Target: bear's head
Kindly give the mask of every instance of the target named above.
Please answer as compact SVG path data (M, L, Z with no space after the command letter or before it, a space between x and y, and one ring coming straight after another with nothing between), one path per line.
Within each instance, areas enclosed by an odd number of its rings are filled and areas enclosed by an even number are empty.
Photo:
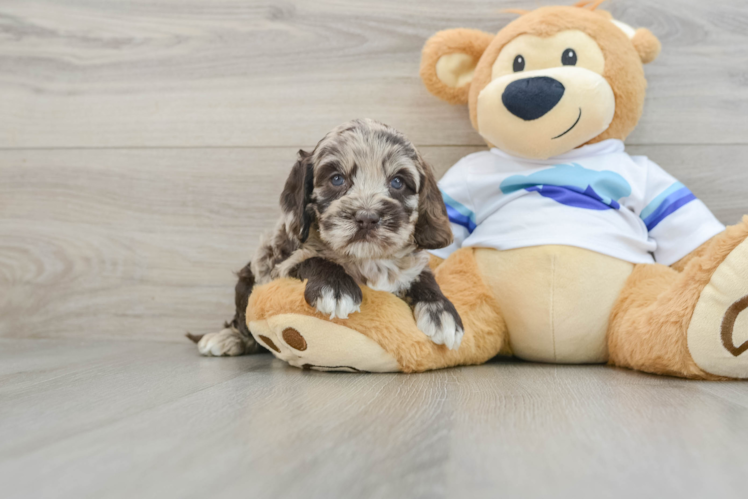
M468 104L472 125L488 144L516 156L534 159L547 159L583 145L613 138L624 140L634 129L642 113L646 86L643 64L653 61L660 53L660 43L650 31L631 27L613 19L610 13L596 9L602 1L580 2L575 6L542 7L531 12L517 11L521 16L494 35L477 30L457 29L442 31L430 38L423 49L420 75L431 93L448 102Z

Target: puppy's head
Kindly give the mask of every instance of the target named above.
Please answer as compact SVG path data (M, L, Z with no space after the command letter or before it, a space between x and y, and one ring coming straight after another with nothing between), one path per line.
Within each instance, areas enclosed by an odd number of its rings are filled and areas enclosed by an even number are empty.
M452 235L444 204L431 168L422 158L414 146L399 132L383 124L368 119L351 121L333 130L322 139L311 154L301 151L281 197L281 205L286 214L286 227L289 233L298 235L301 241L305 241L315 219L319 229L320 238L337 252L357 259L386 258L411 245L426 249L443 248L451 243Z

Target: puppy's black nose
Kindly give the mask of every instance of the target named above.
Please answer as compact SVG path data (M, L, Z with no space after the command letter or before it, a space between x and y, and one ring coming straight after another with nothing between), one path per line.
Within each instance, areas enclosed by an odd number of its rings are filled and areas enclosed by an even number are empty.
M507 86L502 96L502 101L505 107L514 115L526 121L538 119L546 114L555 107L564 95L565 88L561 82L549 77L533 77L515 81Z
M355 217L360 229L371 229L377 225L380 221L380 216L375 213L363 211L358 211Z

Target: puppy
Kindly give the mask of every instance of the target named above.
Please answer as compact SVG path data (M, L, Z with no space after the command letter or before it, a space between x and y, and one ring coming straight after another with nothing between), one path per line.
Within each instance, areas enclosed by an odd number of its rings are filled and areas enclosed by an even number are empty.
M311 154L301 150L279 200L283 214L273 234L262 242L252 261L241 270L235 292L236 313L234 319L221 331L200 336L187 335L198 343L200 354L213 356L250 354L264 350L252 337L247 327L245 314L249 296L255 284L263 284L277 278L288 277L306 280L305 301L330 318L345 318L358 311L362 300L361 283L375 290L391 292L406 300L412 308L419 329L437 343L457 350L463 335L463 324L453 304L443 295L428 266L427 249L443 248L452 242L452 234L444 203L431 168L422 158L414 146L399 132L372 119L351 121L329 132L317 145Z

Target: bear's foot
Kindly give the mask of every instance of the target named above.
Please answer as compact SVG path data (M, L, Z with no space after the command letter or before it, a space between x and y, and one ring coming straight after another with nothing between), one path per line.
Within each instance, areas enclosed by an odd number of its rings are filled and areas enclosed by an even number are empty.
M402 370L396 359L373 340L353 329L311 316L300 314L279 314L255 321L250 321L249 328L257 342L267 348L278 358L298 368L326 371L364 372L398 372Z
M687 338L689 351L695 363L705 372L722 377L739 378L748 378L748 239L737 246L717 268L706 286L701 293L688 328Z

